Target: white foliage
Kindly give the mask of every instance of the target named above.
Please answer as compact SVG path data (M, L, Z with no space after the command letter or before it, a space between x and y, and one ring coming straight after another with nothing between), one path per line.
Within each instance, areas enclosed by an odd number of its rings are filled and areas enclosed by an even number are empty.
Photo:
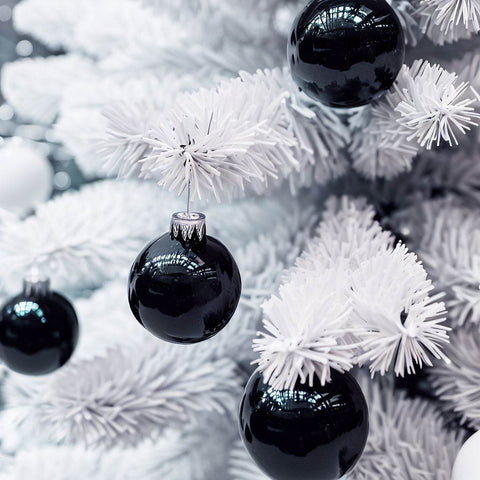
M459 415L464 423L475 429L480 429L480 332L476 329L460 329L452 334L451 345L447 347L447 353L451 361L450 365L440 364L430 371L430 377L436 394L444 403L443 408L454 412Z
M426 61L416 60L410 68L404 67L395 86L399 101L396 108L401 116L397 123L411 131L409 139L415 138L420 145L429 149L433 146L445 142L451 146L458 144L457 135L466 133L473 126L477 126L476 119L480 118L480 114L475 111L474 105L476 101L475 92L470 91L468 82L458 82L458 77L456 73L450 73L438 65L431 65Z
M104 178L112 175L112 171L104 163L98 153L99 147L97 143L105 130L106 126L106 121L104 117L97 109L91 108L75 108L61 115L55 125L55 136L67 149L75 159L76 164L86 179Z
M37 446L20 449L16 455L0 457L0 480L22 480L28 478L34 478L40 480L82 480L89 478L96 480L114 479L123 480L152 480L160 478L171 480L210 480L214 478L225 478L230 451L236 432L232 427L232 419L229 415L221 416L210 414L202 414L194 423L166 430L158 439L153 442L147 440L134 447L103 449L87 449L81 446Z
M137 456L127 477L132 480L157 480L161 478L167 480L207 480L227 478L227 465L232 444L237 435L237 430L233 428L234 420L230 415L221 416L216 414L204 415L193 424L181 426L180 428L168 430L162 437L148 448L143 447Z
M290 174L289 182L293 190L303 186L310 186L315 183L324 184L343 175L349 166L343 151L350 139L350 132L337 112L314 101L301 91L294 82L289 71L284 69L272 71L277 81L281 85L288 91L287 108L285 112L286 120L299 145L295 150L295 156L300 162L300 171Z
M342 264L349 270L353 271L364 261L383 251L384 252L391 250L394 239L390 233L382 230L379 224L374 218L376 214L372 206L367 204L365 199L353 199L345 196L340 198L332 197L326 202L323 219L315 233L314 238L309 242L305 251L298 259L292 274L308 275L313 271L321 271L327 268L335 268Z
M355 200L344 197L329 199L323 220L306 250L286 277L287 282L280 288L280 297L273 297L264 307L264 326L267 332L253 342L254 350L260 352L259 367L268 382L278 388L290 388L298 379L311 382L315 373L322 382L328 381L331 367L341 371L351 369L354 363L369 363L372 374L379 372L384 376L393 362L396 375L415 373L415 366L432 365L430 357L448 359L442 351L443 344L448 342L447 327L443 325L446 314L444 303L438 301L441 295L429 296L433 287L421 263L402 245L392 248L393 239L374 219L375 211L361 199Z
M150 334L140 326L132 314L128 304L126 280L114 281L97 290L88 298L80 298L75 301L75 308L81 328L79 342L71 360L84 360L103 355L110 349L117 346L127 346L134 342L140 343L150 339Z
M342 372L352 368L353 362L354 347L345 343L344 338L349 330L349 322L351 311L351 305L346 293L348 285L346 277L331 269L324 273L283 285L278 296L271 297L263 306L264 318L263 322L266 333L261 332L258 339L253 340L253 350L260 353L260 359L256 362L266 381L276 389L291 389L298 380L312 385L316 375L320 380L322 385L330 381L332 368Z
M1 83L3 95L19 116L27 120L45 124L52 123L57 116L60 105L62 94L72 82L77 81L82 78L88 78L93 75L94 69L93 63L88 59L74 54L69 54L58 56L28 58L5 64L2 68Z
M422 31L438 45L457 41L460 39L467 39L478 33L480 29L480 2L477 0L421 0L417 12L419 18Z
M438 65L430 65L428 61L416 60L411 67L403 66L392 89L380 100L374 103L370 109L353 117L352 122L354 129L353 139L350 149L354 168L369 179L380 178L390 179L412 168L412 161L422 148L430 149L445 143L451 146L458 145L458 134L464 135L477 125L477 120L480 116L475 110L478 95L471 87L468 81L460 81L456 73L450 73Z
M233 409L239 392L239 380L235 372L235 364L227 359L211 360L205 349L192 347L184 348L159 342L153 338L146 342L109 350L104 356L71 363L41 383L32 382L30 378L13 375L9 378L4 389L6 411L2 419L3 429L13 428L26 434L33 432L32 438L46 438L57 443L82 443L89 446L134 445L149 437L156 437L165 427L193 420L202 412L214 412L218 415L223 415Z
M194 79L186 75L179 79L172 74L166 76L161 80L152 75L145 75L132 78L101 74L87 80L74 82L63 94L59 118L55 126L55 134L74 155L77 163L86 177L104 176L120 173L111 168L111 163L102 161L102 156L115 158L120 155L124 155L126 167L130 164L130 157L137 158L142 156L149 148L142 140L146 133L150 113L170 105L179 92L195 87L196 83ZM113 133L108 139L104 139L109 119L119 125L119 130Z
M269 479L255 464L248 454L241 440L234 443L234 447L231 452L229 467L229 473L232 479L233 480L267 480Z
M158 178L159 184L173 190L183 191L190 181L192 185L192 198L201 198L211 191L218 200L222 190L233 187L243 190L245 181L256 179L265 182L269 176L286 175L296 164L290 148L294 145L294 139L285 127L283 111L286 94L271 78L271 74L259 72L254 76L244 73L239 78L220 84L215 90L201 90L197 93L180 97L165 118L155 121L146 140L152 147L152 153L142 161L142 176Z
M370 372L385 374L393 362L395 374L403 376L405 372L410 374L415 373L415 366L432 365L430 356L447 360L446 356L442 351L442 344L448 343L448 327L441 324L445 321L446 312L444 304L438 300L441 295L429 297L433 286L422 265L418 262L415 254L409 252L405 245L399 245L391 252L381 253L363 263L352 274L353 321L364 326L367 331L361 336L365 339L362 347L364 351L359 357L359 363L370 362Z
M353 163L353 168L368 179L383 178L389 180L411 169L413 160L420 148L412 140L408 140L409 130L401 127L398 123L399 114L395 111L398 99L388 93L383 100L375 103L363 113L367 125L360 127L357 134L353 134L353 139L349 149Z
M150 49L151 56L149 63L160 61L155 55L156 49L172 47L186 40L191 30L187 28L181 29L173 19L160 11L154 11L150 9L142 8L137 0L103 0L97 3L97 8L86 9L83 16L75 29L76 42L85 53L93 57L101 59L129 49L135 49L136 56L144 54ZM137 34L141 28L142 35ZM196 35L193 30L191 35Z
M4 260L1 276L11 293L20 288L21 279L35 262L43 273L51 278L53 286L61 291L97 287L119 275L125 275L133 259L146 241L168 230L170 213L174 210L175 201L153 185L130 182L116 182L106 181L84 187L80 192L67 193L39 206L34 216L3 226L0 236L0 253Z
M202 198L211 195L218 199L242 193L247 185L251 183L251 189L260 192L270 183L277 183L300 168L300 184L311 183L312 179L323 183L344 173L347 163L337 152L347 143L348 132L334 113L315 106L299 93L285 70L264 70L255 74L241 73L238 78L222 82L212 90L202 89L195 93L180 96L168 112L162 114L149 111L138 104L107 109L109 124L104 144L104 155L117 171L130 172L139 167L141 177L156 179L159 184L171 190L183 191L190 180L192 186L192 198Z
M448 305L452 321L457 325L463 325L468 322L478 324L480 316L480 222L476 208L470 208L458 205L451 198L444 201L425 202L422 206L418 219L421 223L421 229L416 229L419 240L419 254L425 263L426 267L439 286L448 293Z
M27 478L34 478L38 480L81 480L87 478L94 480L102 480L106 478L121 478L121 473L127 466L125 459L119 451L115 454L102 452L97 452L79 447L41 446L27 449L22 449L12 458L10 466L1 470L0 480L23 480ZM109 457L115 460L109 462L103 457Z
M364 376L360 382L369 407L370 432L365 450L353 472L348 476L348 480L368 480L376 478L389 478L397 480L409 480L414 478L420 480L450 480L451 470L457 453L461 446L462 441L461 434L445 429L443 418L431 403L423 400L406 398L404 393L377 382L370 382Z
M23 0L15 6L13 18L15 29L20 32L29 34L36 38L53 50L63 48L75 48L76 44L75 37L72 33L76 25L89 9L94 9L100 2L93 0L80 0L73 2L66 2L63 0Z

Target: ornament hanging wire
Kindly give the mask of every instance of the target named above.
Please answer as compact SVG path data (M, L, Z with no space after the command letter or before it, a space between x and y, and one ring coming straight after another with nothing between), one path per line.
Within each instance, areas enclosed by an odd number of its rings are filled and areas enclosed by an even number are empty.
M191 182L189 179L187 187L187 206L185 212L177 212L172 215L171 224L171 233L173 237L185 241L190 241L194 239L194 235L200 242L204 239L206 232L206 218L204 214L199 212L191 212L190 204L191 202Z

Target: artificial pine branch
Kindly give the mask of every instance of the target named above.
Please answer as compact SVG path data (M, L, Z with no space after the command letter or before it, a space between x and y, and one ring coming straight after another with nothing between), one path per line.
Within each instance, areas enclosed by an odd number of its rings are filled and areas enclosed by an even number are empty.
M444 324L446 312L440 295L429 296L433 286L418 258L402 245L392 246L392 239L373 218L373 211L363 201L343 199L328 201L325 216L310 246L287 276L287 282L280 289L280 297L274 297L264 305L264 327L267 332L253 342L254 350L260 352L259 367L266 381L278 388L292 388L298 380L312 382L315 373L323 383L329 381L331 368L341 371L349 370L354 363L369 364L372 375L376 372L385 375L393 363L396 376L415 373L415 366L432 365L430 356L448 361L442 350L443 344L448 343L448 329ZM315 292L321 292L320 298Z

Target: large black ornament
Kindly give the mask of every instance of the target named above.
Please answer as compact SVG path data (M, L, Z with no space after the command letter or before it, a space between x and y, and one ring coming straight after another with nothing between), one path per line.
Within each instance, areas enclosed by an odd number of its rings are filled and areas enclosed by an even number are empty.
M24 291L7 302L0 310L0 357L9 369L19 373L29 375L41 375L51 373L65 364L70 358L76 346L78 339L79 327L77 318L74 308L68 300L58 293L52 292L49 288L48 280L25 280L24 285Z
M241 277L237 266L231 254L221 242L205 234L205 215L195 213L189 214L180 213L173 216L171 232L164 235L150 243L138 256L131 269L129 284L129 299L131 310L139 322L153 335L170 342L187 344L200 342L213 336L225 327L235 312L241 293Z
M355 107L364 105L379 97L392 86L403 64L405 49L404 33L398 18L393 10L385 0L313 0L296 18L288 45L288 56L293 77L298 86L311 97L331 107Z
M355 379L349 373L341 374L332 370L332 381L322 387L317 377L312 387L298 382L293 390L278 390L264 383L261 375L257 373L252 376L247 384L240 408L240 431L242 439L252 458L265 473L275 480L337 480L351 470L359 459L367 441L369 426L367 405L361 389Z

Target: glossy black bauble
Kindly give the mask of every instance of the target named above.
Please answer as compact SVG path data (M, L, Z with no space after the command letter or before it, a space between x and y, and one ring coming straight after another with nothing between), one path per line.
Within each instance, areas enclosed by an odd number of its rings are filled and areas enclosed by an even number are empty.
M240 431L242 439L252 458L265 473L275 480L337 480L350 471L359 459L366 444L369 429L367 404L358 383L349 373L341 374L332 370L332 382L322 387L317 377L312 387L298 383L293 390L278 390L265 384L260 374L254 374L247 384L240 408Z
M42 294L31 294L23 293L13 298L4 305L0 311L0 357L9 368L19 373L30 375L41 375L51 373L65 364L71 356L77 344L79 329L78 321L73 306L66 298L56 292L46 292Z
M132 311L139 322L152 334L164 340L175 343L196 343L212 337L226 326L236 309L241 294L241 280L238 268L231 254L223 244L214 238L206 236L201 240L194 238L190 242L174 238L169 232L148 245L138 256L131 269L129 285L129 300Z
M385 0L314 0L296 18L288 45L288 56L293 77L299 87L311 97L331 107L355 107L367 104L381 95L392 86L403 63L405 51L405 42L402 27L395 13Z

